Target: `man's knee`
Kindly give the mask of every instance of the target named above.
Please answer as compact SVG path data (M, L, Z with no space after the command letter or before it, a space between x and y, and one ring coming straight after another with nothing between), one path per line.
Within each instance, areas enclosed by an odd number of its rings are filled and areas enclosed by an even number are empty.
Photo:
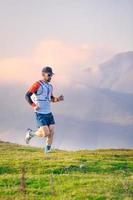
M50 135L50 131L48 127L46 126L42 126L41 129L42 129L42 133L43 137L45 137Z

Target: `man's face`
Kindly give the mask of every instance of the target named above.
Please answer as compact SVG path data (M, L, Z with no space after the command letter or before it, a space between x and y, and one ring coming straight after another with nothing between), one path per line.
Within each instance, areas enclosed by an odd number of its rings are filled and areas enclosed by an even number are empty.
M42 72L42 76L45 81L50 82L52 77L52 74L50 73Z

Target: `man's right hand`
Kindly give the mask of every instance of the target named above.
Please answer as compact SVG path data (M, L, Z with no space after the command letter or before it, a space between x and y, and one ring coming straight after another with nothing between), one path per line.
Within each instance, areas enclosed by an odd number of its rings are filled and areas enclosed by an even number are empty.
M34 105L34 110L39 110L40 108L37 104L35 107Z
M40 109L39 105L37 105L34 103L33 102L32 106L34 110L39 110Z

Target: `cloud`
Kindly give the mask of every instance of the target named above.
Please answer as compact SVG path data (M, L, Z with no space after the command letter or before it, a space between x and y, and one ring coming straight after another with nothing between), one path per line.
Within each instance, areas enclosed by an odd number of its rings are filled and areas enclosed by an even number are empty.
M70 86L72 84L71 83L80 81L81 82L87 78L88 80L87 76L85 79L86 73L85 69L89 67L94 70L92 71L95 72L99 63L105 60L113 54L114 52L111 47L105 46L100 46L98 47L86 44L76 44L66 43L62 41L52 40L43 40L38 46L35 50L34 55L35 63L40 66L45 65L51 65L53 66L56 73L56 83L66 86Z
M43 40L37 48L34 53L35 55L35 62L39 65L52 65L56 74L56 82L62 85L69 85L72 80L74 75L79 74L79 71L86 66L88 61L92 55L92 51L90 50L88 46L87 47L82 45L74 45L65 43L61 41L51 40Z
M56 75L53 79L54 85L62 85L62 87L69 86L71 85L73 81L85 80L85 76L86 72L83 70L90 66L94 71L96 64L103 60L106 55L112 55L112 49L105 47L100 47L90 46L87 44L74 44L63 42L63 41L47 39L40 42L35 49L31 52L31 54L28 58L24 57L17 57L2 59L0 61L0 82L18 82L25 83L25 82L29 84L34 81L41 78L40 73L43 66L48 65L52 66L54 70Z
M32 78L29 77L31 77L30 75L32 74L34 70L32 69L32 65L30 61L30 60L22 58L5 58L7 59L0 60L0 81L3 82L10 83L18 81L20 82L24 82Z

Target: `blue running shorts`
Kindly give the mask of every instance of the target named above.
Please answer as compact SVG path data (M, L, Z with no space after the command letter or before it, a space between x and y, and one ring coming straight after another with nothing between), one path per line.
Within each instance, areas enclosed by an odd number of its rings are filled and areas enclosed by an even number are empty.
M54 124L55 124L54 116L53 116L52 112L51 112L47 114L46 114L35 112L35 116L37 124L37 126L38 128L42 126L48 126Z

